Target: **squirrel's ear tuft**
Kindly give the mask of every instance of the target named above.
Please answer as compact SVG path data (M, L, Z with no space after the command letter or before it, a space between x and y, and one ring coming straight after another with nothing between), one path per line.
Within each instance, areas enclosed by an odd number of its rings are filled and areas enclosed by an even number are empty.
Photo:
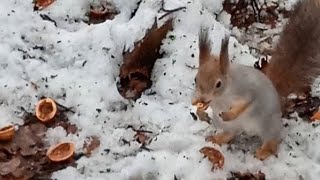
M204 63L208 60L210 59L211 47L209 37L209 29L207 28L202 28L204 27L200 28L199 37L199 64L203 64Z
M220 64L219 62L220 66L220 70L222 74L227 74L229 67L230 62L229 61L228 47L229 45L229 37L228 35L226 36L222 39L221 46L220 56L219 58Z

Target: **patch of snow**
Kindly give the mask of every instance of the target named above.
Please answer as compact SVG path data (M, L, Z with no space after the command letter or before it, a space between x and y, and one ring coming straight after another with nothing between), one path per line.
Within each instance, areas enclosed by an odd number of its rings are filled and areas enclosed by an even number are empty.
M218 15L217 19L220 23L224 23L222 24L228 28L231 27L231 15L225 11L224 10Z
M216 14L221 13L219 12L223 9L222 2L223 4L223 0L202 0L203 8L208 9L206 10L210 13Z

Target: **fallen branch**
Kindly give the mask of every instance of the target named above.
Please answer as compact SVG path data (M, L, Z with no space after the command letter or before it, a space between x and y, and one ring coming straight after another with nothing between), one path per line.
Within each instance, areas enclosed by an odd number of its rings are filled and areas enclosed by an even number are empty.
M162 0L161 3L161 9L160 10L164 11L162 12L167 12L158 19L160 20L164 18L164 17L168 16L168 15L181 10L184 9L186 9L185 5L184 7L181 7L170 10L168 10L164 8L164 0Z

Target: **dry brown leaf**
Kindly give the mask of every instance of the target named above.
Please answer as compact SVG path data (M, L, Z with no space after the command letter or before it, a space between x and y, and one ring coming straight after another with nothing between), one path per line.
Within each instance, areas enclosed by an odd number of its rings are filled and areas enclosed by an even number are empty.
M139 143L144 145L148 139L148 135L147 137L146 133L138 131L137 131L135 135L134 134L134 139Z
M96 24L101 23L107 20L112 20L119 12L112 4L108 3L104 5L101 5L101 7L96 7L98 8L91 7L90 11L89 12L89 24Z
M7 157L7 156L4 152L0 151L0 162L2 162L6 161Z
M206 157L207 157L212 164L213 164L213 168L212 169L218 168L222 168L224 164L224 157L220 151L215 149L216 148L208 147L202 147L204 148L200 149L200 153L201 153Z
M245 172L246 173L236 172L232 172L232 178L237 178L239 180L264 180L266 179L265 174L259 171L260 172L255 173Z
M43 124L39 123L35 124L32 124L28 126L23 126L18 129L16 137L14 143L19 147L21 155L24 156L28 156L37 154L38 148L36 145L37 143L42 142L45 132L47 128Z
M26 155L30 155L35 153L34 147L35 148L37 147L33 146L36 144L36 141L34 140L36 137L30 129L29 126L25 126L27 127L21 127L16 131L16 135L14 136L13 140L7 143L3 144L0 145L0 149L4 150L11 154L15 154L16 151L20 150L20 152L22 156Z
M318 113L320 105L320 99L317 97L313 97L309 95L297 95L297 97L295 98L287 98L285 101L284 109L284 113L283 116L287 118L290 118L290 114L294 112L297 112L298 116L303 119L310 122L317 120L318 117L319 119L319 115Z
M78 130L77 126L74 124L69 123L71 122L64 121L60 121L58 122L54 122L56 123L51 126L55 127L59 126L65 129L68 135L69 134L75 134Z
M21 162L19 158L17 157L14 158L7 162L1 162L0 165L0 175L5 176L3 175L8 175L8 174L13 172L17 169Z
M320 111L318 111L311 117L309 118L313 121L317 120L320 120Z
M38 121L36 116L31 113L26 113L23 117L24 121L24 125L18 127L12 141L0 143L0 172L2 169L2 173L0 173L0 179L13 180L20 179L50 179L52 173L56 171L64 168L68 166L73 166L75 165L74 161L69 161L65 163L54 164L50 163L50 162L46 156L46 150L44 139L47 128L47 126L51 127L58 124L59 121L45 125ZM5 168L1 167L4 164L8 168L14 169L14 164L17 168L8 174L3 171L7 171ZM68 119L61 113L58 119L68 123ZM17 157L20 161L20 165L17 166L17 160L13 160ZM6 165L5 162L12 162L11 167Z
M88 156L91 155L92 151L93 151L100 146L100 141L98 137L94 136L93 135L87 143L87 140L84 144L83 149L85 150L85 154Z
M37 10L41 10L47 7L52 4L55 0L36 0L35 5L35 9Z
M258 3L255 1L241 1L225 0L223 4L223 9L228 13L231 15L231 24L239 28L247 28L256 22L263 23L271 26L271 28L274 28L277 23L278 17L279 19L279 12L285 13L284 12L277 3L264 4Z
M67 130L67 134L71 134L69 133L74 134L76 133L78 129L76 125L74 124L68 124L67 128L66 132Z
M151 75L155 61L161 57L160 49L162 41L166 36L169 31L173 29L172 23L173 19L168 19L165 24L158 28L156 19L151 29L147 30L146 34L143 39L135 43L134 48L131 52L124 52L124 56L123 63L120 68L120 75L119 73L120 81L117 85L118 90L121 95L125 98L130 99L136 99L140 97L143 91L149 88L152 84Z

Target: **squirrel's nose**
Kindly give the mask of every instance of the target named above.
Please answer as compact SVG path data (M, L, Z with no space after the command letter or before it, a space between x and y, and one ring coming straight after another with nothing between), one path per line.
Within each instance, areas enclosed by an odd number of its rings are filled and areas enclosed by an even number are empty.
M198 98L192 98L192 105L195 105L193 106L198 105L196 104L200 102Z
M192 105L197 105L197 103L209 104L211 101L212 100L207 100L209 99L202 97L198 97L200 98L193 98L192 101Z

